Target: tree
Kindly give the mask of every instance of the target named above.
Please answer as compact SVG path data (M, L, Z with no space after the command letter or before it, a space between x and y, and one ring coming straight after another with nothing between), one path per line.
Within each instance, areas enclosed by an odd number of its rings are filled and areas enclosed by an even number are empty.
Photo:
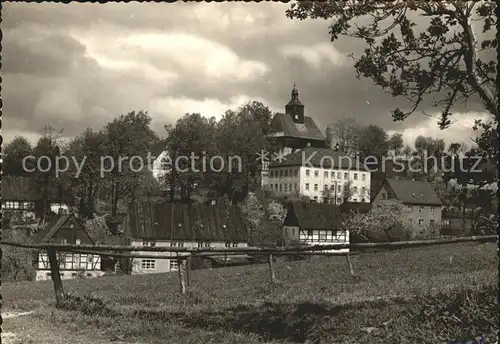
M79 166L73 163L70 166L69 174L78 199L78 208L80 216L84 219L92 219L96 210L96 203L99 194L104 184L101 175L101 157L106 157L106 135L103 131L95 132L88 128L83 133L72 140L65 155L73 159L78 162Z
M302 1L292 4L286 15L293 19L320 18L333 20L330 30L332 42L343 36L353 37L364 41L367 46L361 56L355 59L355 68L358 76L368 78L393 96L402 96L412 103L411 109L407 111L397 108L392 111L393 119L397 121L403 120L416 110L426 98L434 98L433 105L442 110L438 125L443 129L451 125L452 109L460 101L466 101L473 96L479 98L487 111L495 117L497 122L499 118L496 94L496 55L494 51L498 43L493 34L497 21L495 11L496 3L484 1L478 2L449 2L397 1L393 2L367 1L350 1L344 2L331 1L325 2ZM476 26L482 31L481 35L477 34ZM415 20L415 14L420 16L419 21Z
M245 104L236 111L228 110L217 124L216 137L217 151L226 156L241 158L241 170L238 174L233 173L228 175L216 174L223 180L219 180L218 185L223 187L219 189L219 193L226 193L234 201L245 197L248 192L260 189L259 176L258 174L260 163L256 158L256 154L262 150L267 150L269 151L273 149L273 142L268 140L269 126L271 120L272 114L268 107L259 102L254 101Z
M6 145L4 149L3 160L3 175L24 176L30 174L27 170L31 170L34 166L28 166L26 171L23 167L22 162L24 158L32 154L33 149L31 145L28 140L21 136L17 136L10 143ZM33 162L31 160L27 160L26 165Z
M62 199L63 193L63 180L56 178L56 158L62 155L60 146L62 129L58 132L54 132L54 130L50 125L43 128L43 135L38 141L33 150L33 154L37 162L37 167L34 173L35 177L33 186L37 192L41 194L43 202L42 214L40 219L40 223L44 223L46 219L45 215L49 213L49 198L54 195L54 191L57 190L57 196Z
M361 134L359 140L359 147L360 153L363 157L374 156L380 161L381 157L387 156L387 152L389 148L388 136L385 130L379 126L371 124L361 130Z
M149 149L158 139L154 131L150 128L151 118L146 111L133 111L125 115L122 115L106 125L104 132L106 136L105 150L109 158L103 162L104 171L108 171L105 176L106 187L111 195L111 214L114 218L117 214L119 200L124 199L132 200L138 197L137 191L141 181L137 174L146 173L150 173L147 168L147 160ZM141 160L143 165L141 169Z
M2 249L1 263L3 277L7 275L14 280L23 275L29 279L32 279L33 268L31 260L34 251L31 249L20 248L8 246L4 246ZM28 231L22 228L8 228L7 231L5 227L3 233L3 240L22 243L30 243L31 239L27 234Z
M402 202L395 200L385 200L380 202L367 213L362 213L358 211L352 211L350 215L344 218L343 224L350 234L353 241L384 242L404 240L408 240L411 234L410 229L410 220L408 208Z
M327 141L330 148L334 149L338 143L339 151L343 152L349 155L355 154L358 148L358 141L360 133L361 126L354 118L346 117L347 118L342 118L328 125L326 131Z
M404 145L402 135L401 133L393 133L395 134L391 135L388 141L388 148L392 150L393 150L394 157L395 156L399 156L402 152Z
M263 223L266 212L261 201L255 193L249 193L243 202L239 205L245 220L249 225L249 231L248 235L252 244L259 242L264 233L261 233Z
M176 188L181 191L181 199L185 200L189 200L196 187L206 187L211 184L208 178L211 174L209 161L205 164L208 170L203 169L203 160L199 159L207 156L209 160L211 156L216 154L214 139L216 122L214 118L208 119L197 113L192 114L186 114L176 122L175 126L165 126L168 135L166 140L166 144L168 157L164 163L163 168L165 172L164 178L164 185L168 191L170 200L173 202ZM191 156L197 158L193 161Z

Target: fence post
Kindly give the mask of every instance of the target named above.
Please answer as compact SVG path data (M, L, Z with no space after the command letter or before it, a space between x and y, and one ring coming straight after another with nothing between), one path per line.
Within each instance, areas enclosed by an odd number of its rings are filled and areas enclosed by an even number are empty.
M355 277L355 275L352 264L350 257L350 252L347 252L346 254L346 258L350 274L353 277Z
M51 273L51 278L53 282L54 286L55 293L56 299L56 307L61 307L64 299L64 293L59 269L59 265L57 259L57 251L52 248L48 248L47 250L50 267Z
M191 271L192 257L190 256L188 256L186 260L186 283L187 287L189 287L191 282Z
M181 294L185 294L186 293L186 289L185 270L185 265L186 261L182 259L178 258L178 270L180 285L180 290Z
M269 261L270 279L273 284L275 280L275 275L273 263L273 258L272 254L269 254Z

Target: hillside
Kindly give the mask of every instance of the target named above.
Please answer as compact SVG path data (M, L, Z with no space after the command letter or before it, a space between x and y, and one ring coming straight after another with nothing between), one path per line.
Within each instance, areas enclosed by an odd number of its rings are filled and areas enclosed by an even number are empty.
M482 334L491 336L497 323L496 280L498 262L495 244L454 244L441 246L404 249L390 252L366 253L353 257L353 263L357 278L350 277L344 257L320 258L297 262L279 263L275 266L278 283L269 285L269 272L266 265L192 271L192 283L187 296L179 296L178 278L175 273L144 276L105 277L96 279L64 281L65 291L82 296L90 292L94 294L82 303L72 297L65 310L55 310L52 282L28 282L3 284L4 309L36 310L38 315L30 319L40 324L37 328L50 328L55 323L76 332L133 342L150 343L302 343L351 343L356 342L385 343L389 340L401 343L440 343L453 339L471 339Z

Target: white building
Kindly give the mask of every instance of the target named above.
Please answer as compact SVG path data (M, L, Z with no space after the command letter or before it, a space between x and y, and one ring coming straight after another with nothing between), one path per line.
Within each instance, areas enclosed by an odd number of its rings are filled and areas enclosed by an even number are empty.
M330 245L348 243L350 242L349 231L343 229L341 212L338 206L333 204L326 204L299 202L292 202L289 207L283 226L283 241L286 246L299 245ZM342 248L340 249L330 249L325 251L349 252L349 248Z
M248 247L247 233L245 224L237 207L216 205L200 204L189 205L185 204L142 202L133 204L129 210L125 232L126 243L138 247L148 246L167 247L213 247L217 248L230 247ZM134 251L134 254L154 256L158 255L175 257L172 259L159 259L149 258L133 260L132 274L155 273L163 273L178 270L178 261L176 257L182 253ZM231 258L241 259L243 257L227 256L228 261L231 265Z
M343 155L330 149L313 148L309 147L283 157L282 161L273 161L269 166L269 173L264 188L278 193L289 194L293 193L306 196L318 202L323 202L325 196L329 196L331 203L340 204L346 201L357 203L370 203L370 196L371 174L359 163L353 158Z

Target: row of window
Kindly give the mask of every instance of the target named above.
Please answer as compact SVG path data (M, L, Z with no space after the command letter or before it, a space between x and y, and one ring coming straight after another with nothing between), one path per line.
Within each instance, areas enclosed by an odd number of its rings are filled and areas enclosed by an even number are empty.
M28 202L10 201L6 201L2 203L2 207L6 209L33 209L36 207L35 206L34 202Z
M269 172L270 177L278 178L279 177L298 177L299 169L282 169L278 170L272 170ZM323 171L324 178L339 179L341 180L343 175L343 179L348 179L348 172ZM366 173L359 173L362 181L366 181ZM306 177L308 177L312 174L310 168L305 170ZM314 170L314 177L319 177L319 170ZM353 179L358 181L358 173L353 173Z
M418 219L417 222L419 226L424 226L425 222L424 224L424 219ZM435 221L436 220L433 219L429 220L429 224L430 226L434 226L435 225Z
M269 184L269 188L276 191L283 192L299 191L297 183L276 183L274 184ZM338 184L330 184L332 185L325 184L323 190L327 190L330 188L334 193L335 189L338 193L341 193L343 189L347 188L347 184L342 185ZM305 190L310 192L310 184L305 182ZM313 184L314 191L319 191L319 184ZM352 189L353 193L357 193L359 188L355 185ZM361 189L362 192L366 192L366 187L363 186Z
M165 247L184 247L184 242L172 242L170 243L166 243ZM142 242L143 246L151 247L155 247L156 246L156 242L152 241L146 241ZM197 245L198 248L206 247L210 247L212 246L210 243L206 242L198 242ZM238 247L238 243L226 242L224 247Z

